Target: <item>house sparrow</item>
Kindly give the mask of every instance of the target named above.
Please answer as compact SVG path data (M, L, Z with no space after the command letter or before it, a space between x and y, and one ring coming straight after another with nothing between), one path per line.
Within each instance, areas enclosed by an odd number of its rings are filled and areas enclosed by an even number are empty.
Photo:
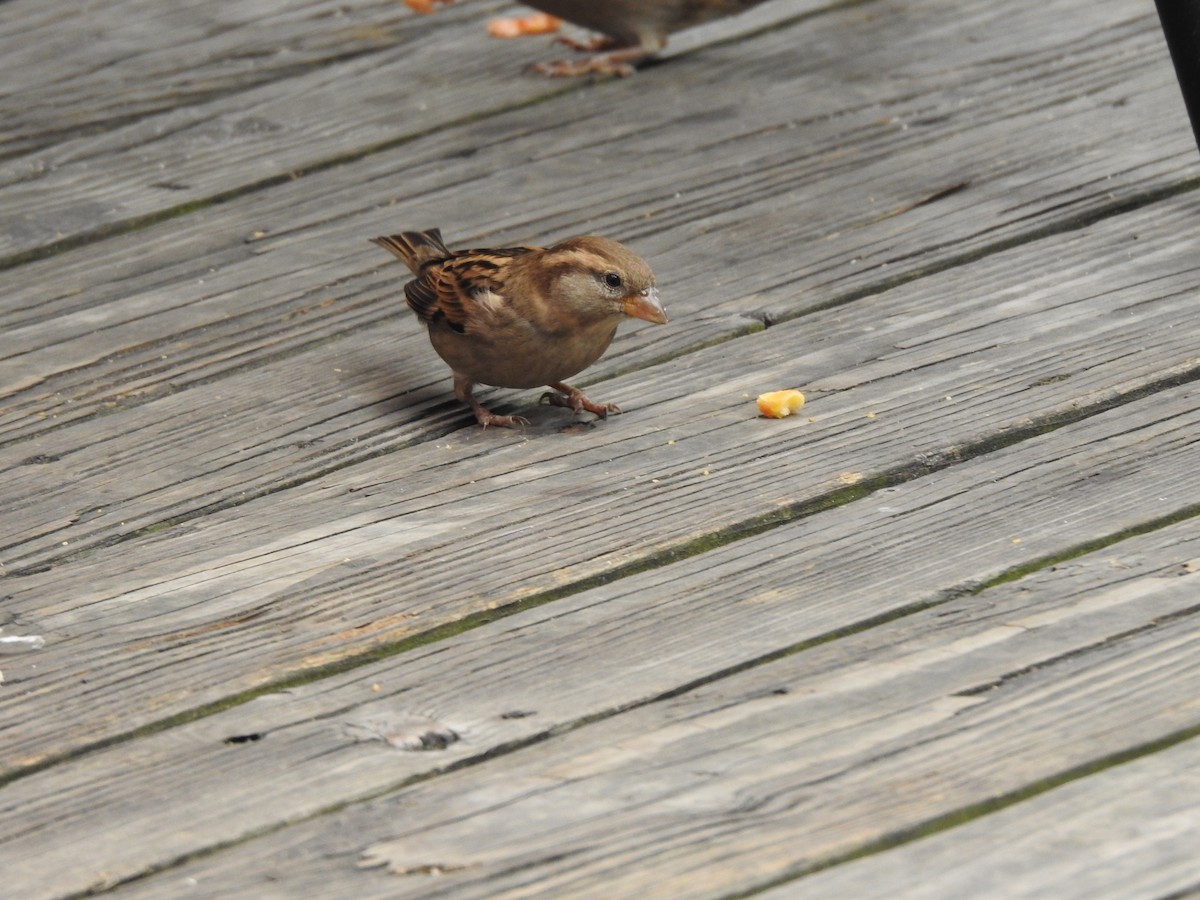
M667 45L668 34L716 19L748 10L765 0L521 0L532 7L601 34L600 38L584 43L559 38L573 49L593 54L581 60L561 60L535 65L534 70L550 76L574 76L592 73L625 76L633 74L633 63L661 51Z
M655 54L665 48L670 33L750 9L765 0L523 0L527 5L598 33L602 36L586 43L564 38L558 39L572 49L592 55L579 60L560 60L534 65L534 71L551 76L575 76L589 74L628 76L634 73L633 63ZM454 0L404 0L410 8L423 13L433 12L437 5L448 5ZM500 27L503 36L514 36L506 24Z
M557 406L592 412L601 417L621 411L614 403L597 404L563 381L595 362L611 343L618 326L627 316L661 324L668 320L657 296L653 274L647 263L624 245L599 236L574 237L547 248L525 247L450 251L444 244L439 229L376 237L370 240L400 258L416 277L403 287L407 303L427 327L434 349L451 368L456 396L470 407L481 425L513 426L528 423L523 417L493 415L471 395L475 382L510 388L528 388L545 385L553 389L541 398Z

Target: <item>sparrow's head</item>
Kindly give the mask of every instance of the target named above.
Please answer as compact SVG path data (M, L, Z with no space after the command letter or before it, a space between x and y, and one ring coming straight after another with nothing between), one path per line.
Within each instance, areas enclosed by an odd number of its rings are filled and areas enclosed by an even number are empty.
M599 318L625 315L659 324L667 322L667 317L658 299L653 272L641 257L620 243L598 236L583 236L566 240L545 250L545 271L554 281L551 290L582 315Z

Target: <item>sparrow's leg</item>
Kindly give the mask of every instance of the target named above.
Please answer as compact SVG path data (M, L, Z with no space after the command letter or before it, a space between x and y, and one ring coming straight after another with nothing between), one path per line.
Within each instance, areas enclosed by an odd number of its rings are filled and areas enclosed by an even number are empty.
M632 63L648 57L662 48L640 45L615 50L611 52L598 54L579 60L559 60L533 65L532 70L540 74L556 77L571 77L592 74L625 77L633 75L635 70Z
M472 393L473 383L467 376L454 372L454 391L457 398L470 407L480 425L484 427L491 425L506 427L515 427L528 425L528 420L520 416L502 416L493 414L474 398Z
M610 413L621 413L620 408L614 403L598 404L591 401L578 389L564 383L558 382L547 385L560 393L547 392L541 399L553 405L571 409L576 412L582 409L604 418Z

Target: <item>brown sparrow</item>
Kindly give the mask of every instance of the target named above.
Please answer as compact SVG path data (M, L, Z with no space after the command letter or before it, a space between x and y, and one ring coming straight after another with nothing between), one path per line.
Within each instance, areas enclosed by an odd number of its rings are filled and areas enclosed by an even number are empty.
M552 76L574 76L592 73L625 76L633 74L632 63L661 51L666 46L668 34L716 19L745 11L765 0L521 0L530 6L601 34L600 38L585 43L559 39L573 49L593 54L581 60L560 60L536 65L533 70Z
M632 64L663 50L670 33L747 10L765 0L522 0L526 5L598 33L602 36L586 43L564 38L558 39L575 50L592 54L582 59L556 61L534 65L534 71L551 76L573 76L593 74L628 76L634 73ZM439 5L447 5L454 0L404 0L410 7L419 12L430 13Z
M557 406L589 411L601 417L621 411L614 403L597 404L563 381L595 362L609 346L621 321L628 317L664 324L668 319L659 301L651 268L642 258L620 243L598 236L574 237L547 248L525 247L449 251L438 229L375 237L372 241L400 258L416 277L403 287L407 303L427 327L435 351L452 369L455 395L472 409L480 425L514 426L528 421L519 416L499 416L488 411L471 394L476 382L502 387L527 388L546 385L553 389L541 398Z

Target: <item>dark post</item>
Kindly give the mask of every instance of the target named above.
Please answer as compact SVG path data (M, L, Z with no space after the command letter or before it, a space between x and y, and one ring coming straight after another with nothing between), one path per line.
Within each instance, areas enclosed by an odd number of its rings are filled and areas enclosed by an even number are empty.
M1159 17L1173 61L1197 143L1200 148L1200 0L1156 0Z

